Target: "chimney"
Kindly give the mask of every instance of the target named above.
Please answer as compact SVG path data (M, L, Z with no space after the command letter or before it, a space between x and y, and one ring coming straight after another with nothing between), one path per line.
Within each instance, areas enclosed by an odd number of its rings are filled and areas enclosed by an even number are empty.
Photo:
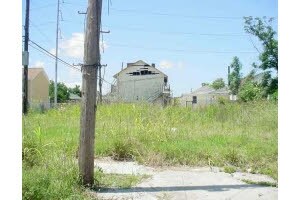
M153 62L151 66L155 68L155 64Z

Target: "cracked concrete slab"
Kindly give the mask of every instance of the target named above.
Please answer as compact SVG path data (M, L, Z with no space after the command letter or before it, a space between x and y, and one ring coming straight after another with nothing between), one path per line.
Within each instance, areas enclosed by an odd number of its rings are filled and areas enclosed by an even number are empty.
M179 167L157 168L146 167L133 162L118 162L110 160L106 161L97 160L94 166L99 167L106 173L145 174L151 175L151 177L145 180L133 188L127 189L115 189L113 188L101 189L95 193L100 199L113 199L117 200L121 199L146 200L155 200L166 199L179 200L183 199L194 200L213 200L217 199L228 200L256 200L274 200L278 198L278 189L275 187L271 187L248 184L242 181L239 177L243 177L244 180L247 175L251 178L249 174L242 174L236 173L232 175L218 170L213 170L208 167L200 167L196 168L188 167ZM255 176L258 181L263 179L258 179L259 175Z

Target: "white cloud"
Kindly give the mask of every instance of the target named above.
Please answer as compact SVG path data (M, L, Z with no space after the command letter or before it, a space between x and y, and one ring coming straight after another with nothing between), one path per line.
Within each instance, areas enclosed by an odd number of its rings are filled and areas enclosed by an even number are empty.
M171 62L166 60L163 60L159 63L159 67L163 69L169 69L174 67L174 64Z
M167 60L162 60L159 64L159 68L164 69L183 69L185 67L185 63L181 61L176 62L172 62Z
M72 88L76 86L77 85L79 85L81 89L81 86L82 82L78 82L80 81L76 82L64 82L67 87L71 87Z
M60 44L60 48L62 51L62 53L69 57L78 58L82 59L83 57L83 53L84 49L83 44L84 38L84 34L82 33L72 33L72 37L71 38L64 41Z
M82 33L72 33L72 34L71 38L65 40L60 44L60 48L63 54L70 57L75 58L83 59L84 53L84 34ZM108 48L106 41L100 41L100 49L101 51L104 49Z
M51 48L49 52L54 55L56 55L56 50L57 49L53 48L52 49ZM58 55L60 54L60 50L58 48ZM60 56L58 56L58 57L59 57Z
M36 61L34 65L31 66L34 68L44 68L45 67L45 63L41 61Z

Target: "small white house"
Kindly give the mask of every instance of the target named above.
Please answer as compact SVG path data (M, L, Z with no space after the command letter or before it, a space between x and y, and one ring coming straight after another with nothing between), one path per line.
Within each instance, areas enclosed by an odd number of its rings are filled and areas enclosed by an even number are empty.
M179 100L180 105L186 107L195 107L204 106L215 103L218 101L218 98L222 98L229 99L229 90L226 88L227 87L216 90L210 86L206 85L207 86L203 86L194 91L190 93L184 94L180 97L178 98Z
M123 69L119 72L113 76L116 84L112 86L110 95L110 99L114 99L115 101L128 102L137 102L142 101L147 102L158 103L162 105L168 104L170 100L170 86L168 82L168 76L156 68L154 64L150 65L141 60L133 63L127 63L127 67Z

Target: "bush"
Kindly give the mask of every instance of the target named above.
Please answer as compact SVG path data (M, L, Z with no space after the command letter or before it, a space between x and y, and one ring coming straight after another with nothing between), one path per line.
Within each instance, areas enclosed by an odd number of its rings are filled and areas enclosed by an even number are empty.
M224 105L224 104L229 102L228 99L227 99L224 97L221 96L217 98L217 102L220 104Z
M245 102L260 99L261 97L261 88L256 84L250 81L246 81L241 87L238 94L239 99L240 99Z
M43 157L43 148L41 142L41 130L39 126L37 129L33 131L23 135L22 148L22 160L25 165L31 167L35 165L39 165L42 161Z
M278 99L278 90L276 90L271 96L271 100L277 101Z

